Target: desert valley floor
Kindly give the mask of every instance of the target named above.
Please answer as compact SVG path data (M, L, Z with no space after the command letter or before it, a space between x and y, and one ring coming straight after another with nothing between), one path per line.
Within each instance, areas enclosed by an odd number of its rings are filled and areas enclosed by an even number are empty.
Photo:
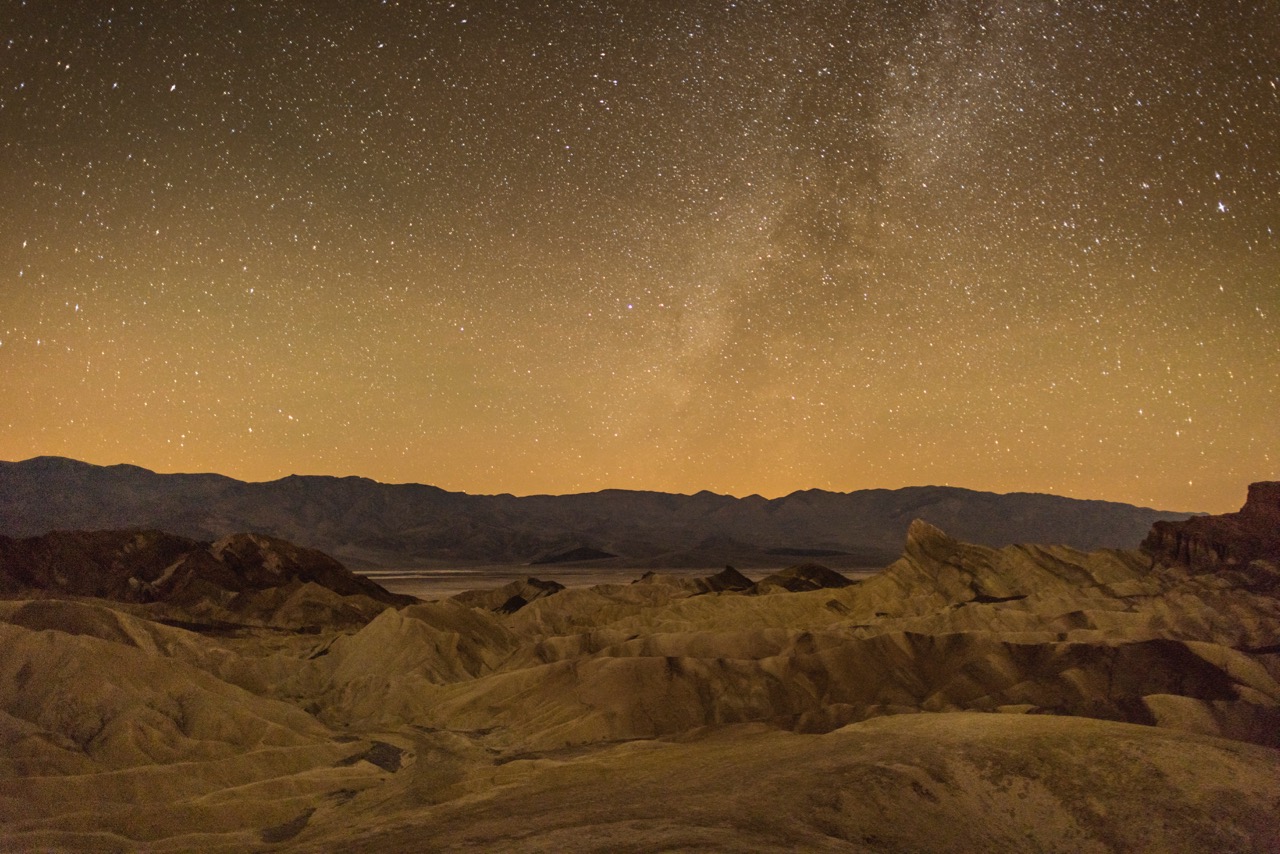
M569 588L533 580L427 603L392 594L316 552L257 535L240 535L210 544L153 532L66 533L0 541L0 846L6 850L163 851L1274 851L1280 846L1280 484L1255 484L1241 513L1157 524L1141 549L1083 552L1060 546L980 547L959 542L923 522L911 526L900 560L856 582L817 565L802 565L754 583L731 569L701 577L648 574L631 583Z

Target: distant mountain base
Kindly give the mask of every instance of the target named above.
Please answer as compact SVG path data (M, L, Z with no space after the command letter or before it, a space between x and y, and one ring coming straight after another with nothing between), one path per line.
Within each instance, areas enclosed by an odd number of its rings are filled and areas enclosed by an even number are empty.
M847 552L838 550L807 548L787 548L768 548L763 550L765 554L781 556L798 557L821 557L848 556Z
M618 557L618 555L588 547L579 547L570 550L538 558L530 562L534 565L543 565L569 563L598 560L608 560Z

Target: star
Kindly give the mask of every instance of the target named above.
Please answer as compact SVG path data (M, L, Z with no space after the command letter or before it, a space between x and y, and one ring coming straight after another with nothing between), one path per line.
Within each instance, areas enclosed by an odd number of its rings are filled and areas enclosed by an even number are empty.
M239 4L182 19L163 0L140 0L124 15L28 4L0 14L10 72L0 70L0 220L23 225L0 244L0 459L56 454L167 471L216 471L254 481L298 473L349 474L476 492L567 492L616 487L744 494L948 483L995 491L1045 491L1186 510L1233 511L1243 483L1275 477L1280 360L1278 326L1280 163L1275 162L1275 82L1266 77L1275 3L1226 3L1209 26L1180 4L923 4L810 2L801 16L775 4L570 4L470 11L461 4Z

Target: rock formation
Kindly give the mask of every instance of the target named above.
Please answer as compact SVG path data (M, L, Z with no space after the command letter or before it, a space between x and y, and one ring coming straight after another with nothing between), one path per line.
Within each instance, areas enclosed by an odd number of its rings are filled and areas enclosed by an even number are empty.
M901 557L870 579L844 585L822 566L793 567L764 596L734 570L697 580L651 573L635 583L564 589L532 578L500 591L400 606L366 594L309 553L255 538L201 544L138 532L62 535L35 545L1 541L6 598L0 601L0 845L9 850L416 850L422 846L461 851L751 850L760 851L1070 850L1251 851L1280 848L1274 813L1280 794L1280 609L1275 585L1273 487L1261 484L1240 513L1153 530L1146 549L1085 551L1054 545L985 546L963 543L923 520L910 524ZM280 622L278 606L228 632L207 615L230 619L241 597L273 596L291 587L328 591L312 612L361 599L378 604L352 618ZM206 622L173 620L174 601Z
M704 592L737 592L746 591L752 588L754 583L735 568L727 565L723 570L713 575L699 580L699 591Z
M1157 521L1140 547L1161 562L1187 565L1197 571L1210 571L1227 568L1245 568L1257 561L1268 563L1273 570L1280 562L1280 482L1257 482L1250 485L1246 502L1239 512L1225 515L1193 517L1184 521Z
M513 613L531 602L559 592L565 589L564 585L554 581L544 581L531 576L494 589L467 591L456 595L451 599L467 606L480 608L505 614Z
M758 594L763 594L779 590L790 592L798 592L825 589L837 589L853 585L853 581L823 565L815 563L805 563L771 574L754 585L751 592Z
M201 623L255 624L300 627L310 616L322 623L362 624L385 607L409 604L414 599L393 594L366 578L354 574L326 554L262 535L237 534L209 543L154 531L102 531L94 532L58 532L26 539L0 538L0 594L13 598L21 595L94 597L118 602L152 606L145 611L153 616L186 617Z

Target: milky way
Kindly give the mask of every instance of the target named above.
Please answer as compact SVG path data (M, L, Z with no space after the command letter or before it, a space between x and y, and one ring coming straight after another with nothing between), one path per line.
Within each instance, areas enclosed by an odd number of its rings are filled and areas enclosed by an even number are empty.
M777 495L808 486L842 490L935 483L1118 500L1173 509L1224 511L1240 505L1247 482L1280 475L1280 6L1274 2L1094 3L811 2L70 3L8 2L0 24L0 459L47 454L262 480L297 473L355 474L477 492L569 492L611 487Z

